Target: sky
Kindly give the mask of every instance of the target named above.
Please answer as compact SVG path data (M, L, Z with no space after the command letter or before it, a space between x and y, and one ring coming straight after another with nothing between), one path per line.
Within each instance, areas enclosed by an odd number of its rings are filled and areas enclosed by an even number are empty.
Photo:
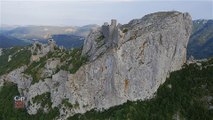
M66 26L68 25L73 26L81 26L89 24L97 24L101 25L105 22L110 22L111 19L117 19L118 22L123 24L127 23L131 20L136 18L140 18L147 14L160 11L169 11L174 10L182 12L189 12L194 20L197 19L213 19L213 0L0 0L0 24L15 25L43 25Z

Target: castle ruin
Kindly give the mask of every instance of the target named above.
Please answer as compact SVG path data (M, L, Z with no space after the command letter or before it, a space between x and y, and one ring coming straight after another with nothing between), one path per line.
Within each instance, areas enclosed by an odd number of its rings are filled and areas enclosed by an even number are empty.
M33 43L33 45L31 49L32 56L31 57L31 61L39 61L41 57L45 56L48 52L52 52L56 49L54 48L57 47L56 43L50 35L48 35L48 44L44 44L37 42L37 41Z
M104 24L101 29L103 30L101 30L105 39L104 40L105 43L108 47L117 45L119 38L119 29L117 25L117 20L113 19L112 18L110 26L106 21Z

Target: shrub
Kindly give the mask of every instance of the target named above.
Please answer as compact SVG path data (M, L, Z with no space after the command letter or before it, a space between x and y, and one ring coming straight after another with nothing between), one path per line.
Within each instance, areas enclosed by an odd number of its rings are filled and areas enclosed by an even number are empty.
M73 108L73 106L69 101L69 99L63 99L62 102L63 105L64 103L65 107L72 108Z
M61 66L61 69L68 71L73 74L74 73L84 64L88 61L88 56L84 55L84 56L81 55L82 51L82 49L76 48L72 50L71 51L69 55L68 55L71 59L67 61L67 63ZM69 68L69 67L72 63L72 68Z
M127 30L129 29L125 28L123 29L123 33L125 33L129 31Z
M50 98L50 94L51 93L47 92L45 93L44 93L40 95L35 96L32 100L33 100L33 103L40 103L41 105L41 107L45 107L45 105L48 105L49 109L50 108L52 104L50 99L51 97Z

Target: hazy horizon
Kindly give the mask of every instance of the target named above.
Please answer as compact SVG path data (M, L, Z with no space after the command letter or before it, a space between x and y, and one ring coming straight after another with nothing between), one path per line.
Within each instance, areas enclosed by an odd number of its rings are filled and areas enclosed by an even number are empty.
M173 10L183 12L189 12L191 15L193 20L200 19L213 19L213 1L209 0L204 1L192 0L187 1L177 0L166 0L168 1L161 0L157 1L153 0L149 1L145 0L140 1L138 0L98 0L100 1L94 0L82 0L78 1L74 0L69 1L67 0L62 1L54 0L24 0L26 1L18 0L0 0L0 7L1 5L0 14L0 25L14 25L25 26L29 25L42 26L82 26L90 24L94 24L101 25L105 22L110 22L111 19L117 19L118 22L122 24L128 23L132 19L140 18L147 14L160 11L171 11Z

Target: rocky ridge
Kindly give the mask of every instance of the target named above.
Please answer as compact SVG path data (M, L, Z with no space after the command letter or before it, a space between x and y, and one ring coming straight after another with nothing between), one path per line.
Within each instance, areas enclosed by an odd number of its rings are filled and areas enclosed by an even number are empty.
M90 34L84 44L83 53L89 56L91 63L81 67L75 74L71 75L69 81L74 82L70 85L76 85L77 91L82 97L83 101L95 108L101 109L102 108L108 108L112 106L120 104L129 100L134 101L140 99L144 100L153 97L153 96L160 84L164 83L166 78L170 72L180 69L182 65L186 62L186 48L191 31L192 22L189 14L185 13L184 14L177 12L161 12L147 15L141 19L136 19L131 21L127 24L122 26L120 25L116 25L116 21L112 19L111 25L105 24L100 28ZM102 42L101 46L98 44Z
M29 114L36 114L40 108L47 112L50 108L58 107L61 115L56 119L64 119L77 113L83 113L94 108L100 110L124 103L128 100L132 101L152 98L160 85L164 83L170 72L181 69L181 67L186 61L186 48L192 28L192 22L190 14L173 11L171 12L160 12L147 15L140 19L136 19L131 21L125 25L118 24L113 19L110 26L107 22L101 27L91 32L88 36L83 46L82 56L87 56L89 59L88 63L84 65L75 73L71 74L67 71L61 70L55 74L57 66L54 64L61 64L57 59L50 59L45 65L44 71L46 71L43 76L48 75L49 77L43 79L36 83L32 84L32 77L25 74L22 72L26 69L26 65L0 77L0 84L6 81L17 83L20 93L27 97L26 105L30 105L27 109ZM51 106L44 106L42 109L42 104L34 101L34 97L50 92L50 96L52 104ZM38 51L43 51L44 46Z

